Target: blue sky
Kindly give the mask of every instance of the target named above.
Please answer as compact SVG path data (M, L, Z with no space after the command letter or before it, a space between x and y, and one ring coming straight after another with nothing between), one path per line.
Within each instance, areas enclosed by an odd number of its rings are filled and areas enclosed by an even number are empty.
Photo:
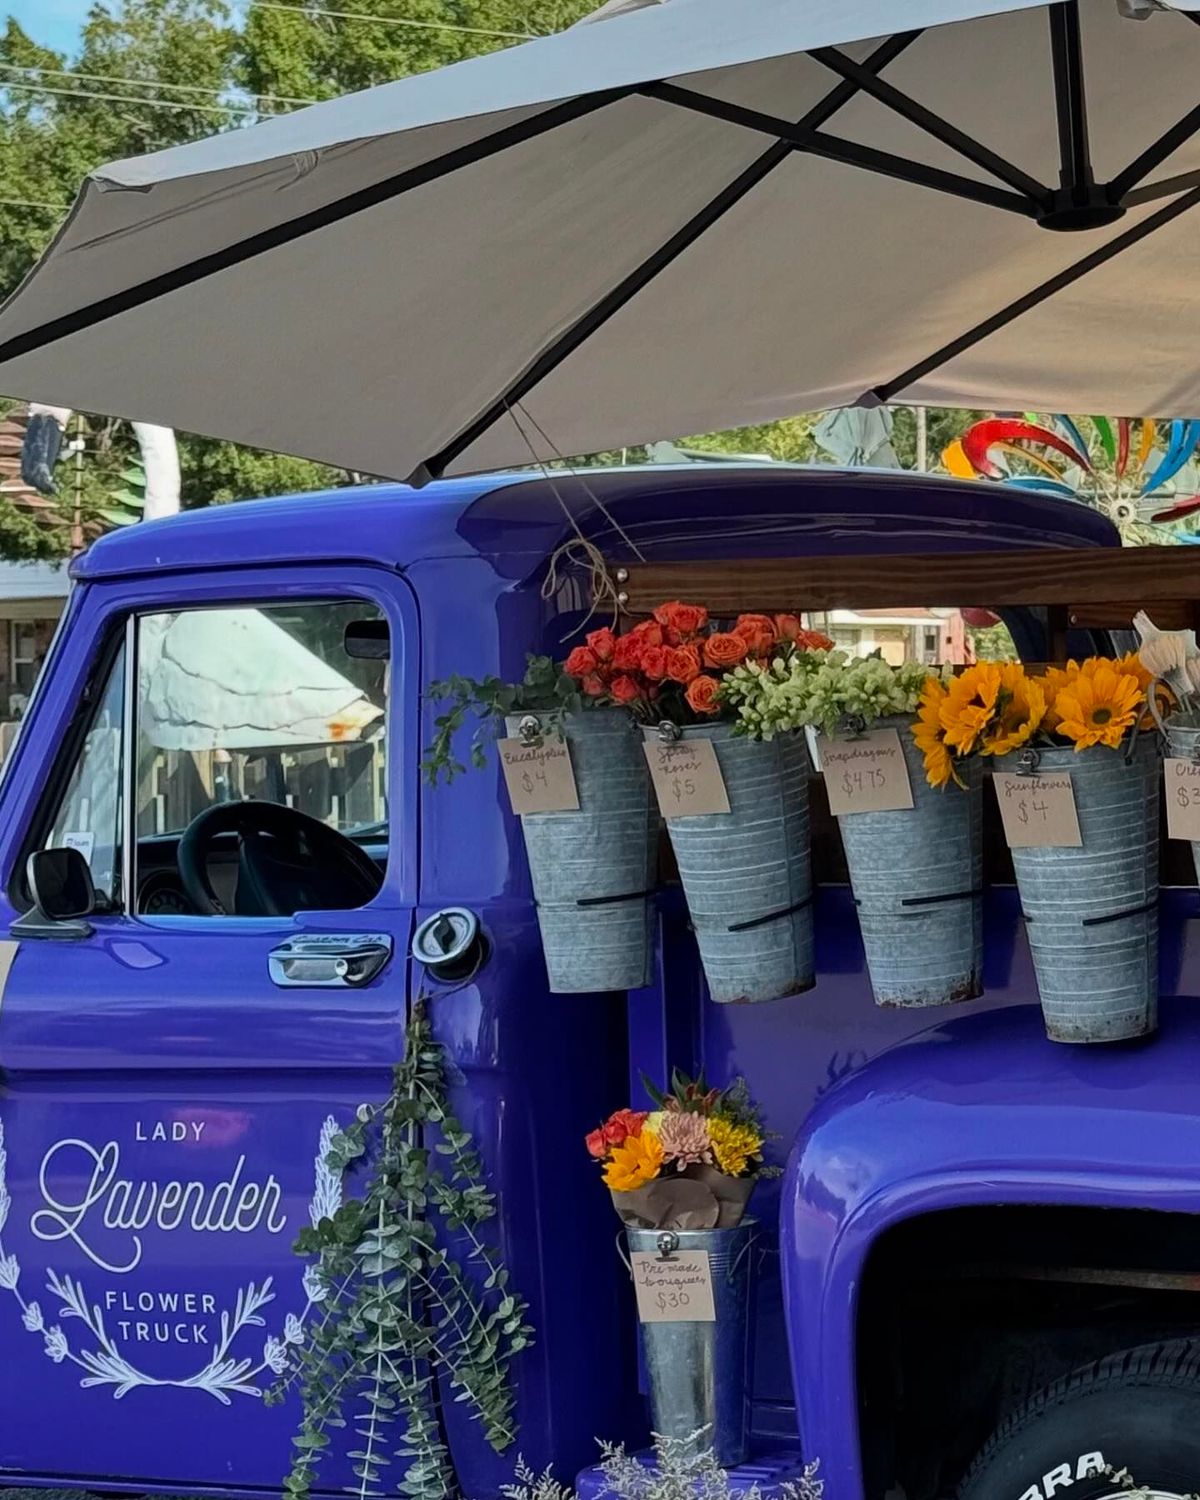
M37 42L69 54L75 51L79 30L92 0L0 0L0 16L7 20L10 16L16 19L27 33Z

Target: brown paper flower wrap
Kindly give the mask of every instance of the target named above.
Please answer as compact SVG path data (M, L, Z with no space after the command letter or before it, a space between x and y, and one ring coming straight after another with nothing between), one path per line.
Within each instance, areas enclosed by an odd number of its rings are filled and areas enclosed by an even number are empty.
M761 1164L765 1133L742 1080L725 1090L709 1089L702 1079L692 1080L676 1072L666 1093L646 1082L647 1091L657 1108L653 1111L618 1110L585 1138L588 1152L603 1168L604 1180L620 1219L629 1227L684 1231L734 1228L740 1223L758 1178L777 1172Z
M706 1165L688 1167L680 1176L659 1179L633 1191L610 1190L613 1204L623 1223L629 1227L677 1230L675 1231L735 1228L742 1219L757 1178L734 1178Z

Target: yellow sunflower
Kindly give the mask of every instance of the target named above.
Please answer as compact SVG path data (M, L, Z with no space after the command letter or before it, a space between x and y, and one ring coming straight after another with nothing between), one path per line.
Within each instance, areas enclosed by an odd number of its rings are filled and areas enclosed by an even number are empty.
M1117 671L1135 677L1146 701L1146 708L1139 723L1142 730L1149 730L1155 727L1154 718L1149 708L1149 693L1154 677L1142 662L1137 652L1131 652L1111 662ZM1155 694L1161 713L1164 717L1174 706L1174 696L1169 686L1160 680Z
M979 740L996 715L1001 683L1001 669L999 663L983 662L969 668L952 680L940 709L939 718L947 746L964 755L975 749Z
M613 1147L603 1173L604 1181L609 1188L618 1191L633 1191L658 1177L664 1161L664 1149L657 1135L644 1125L639 1135L629 1137L623 1142Z
M1006 663L1001 668L1001 686L998 698L999 710L996 718L986 731L984 740L980 747L982 753L991 756L1003 755L1022 746L1039 730L1046 715L1046 695L1041 683L1035 678L1030 677L1019 663Z
M923 689L916 721L912 729L914 742L923 755L927 780L931 787L944 788L952 779L961 784L955 770L953 758L945 743L940 715L947 696L945 688L937 677L929 677Z
M709 1136L715 1161L720 1171L734 1177L743 1176L751 1166L761 1159L763 1140L761 1133L752 1126L734 1121L715 1114L708 1119Z
M1134 674L1118 671L1112 662L1101 661L1087 672L1081 671L1070 685L1060 689L1054 702L1058 720L1055 732L1074 742L1077 751L1099 744L1115 749L1120 745L1123 735L1136 723L1145 697Z

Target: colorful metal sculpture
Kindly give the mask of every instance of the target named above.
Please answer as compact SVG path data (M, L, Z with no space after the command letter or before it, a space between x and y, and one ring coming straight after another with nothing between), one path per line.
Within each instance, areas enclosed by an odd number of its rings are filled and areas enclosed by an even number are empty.
M978 421L944 451L943 461L950 472L961 477L979 477L1081 501L1105 513L1116 524L1126 544L1197 542L1200 538L1177 528L1177 524L1200 511L1200 498L1194 482L1178 485L1184 470L1200 449L1200 421L1179 419L1162 423L1150 418L1069 417L1061 414L1039 419L1027 413L1023 418L995 417Z

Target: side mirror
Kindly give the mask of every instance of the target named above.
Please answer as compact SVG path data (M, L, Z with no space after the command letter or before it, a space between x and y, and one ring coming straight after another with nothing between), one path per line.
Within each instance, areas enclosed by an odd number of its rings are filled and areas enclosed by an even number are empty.
M89 866L81 851L77 848L61 847L37 851L30 855L27 864L27 882L36 907L43 916L57 922L68 922L87 917L98 909L97 895Z

